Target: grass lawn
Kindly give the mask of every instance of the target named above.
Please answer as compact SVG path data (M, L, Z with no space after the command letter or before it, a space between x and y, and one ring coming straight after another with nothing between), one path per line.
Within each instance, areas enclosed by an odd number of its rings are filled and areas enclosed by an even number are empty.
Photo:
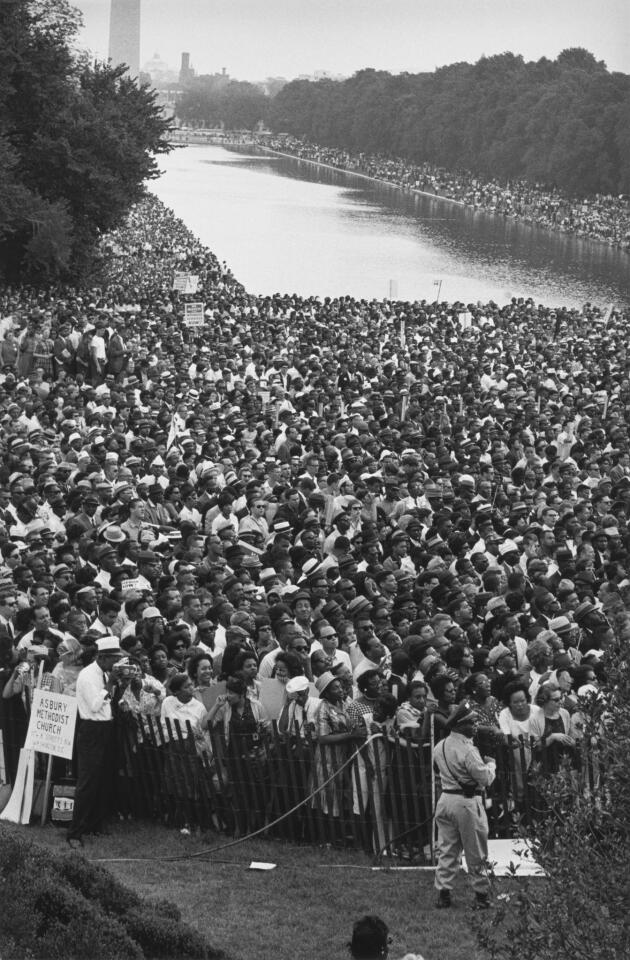
M295 846L274 841L251 840L206 858L176 861L109 862L197 853L225 842L227 838L210 833L187 837L158 825L143 823L123 823L115 826L112 837L88 838L83 855L112 871L118 878L144 896L168 898L179 906L183 920L198 929L215 947L223 949L231 960L345 960L353 921L365 913L378 913L388 924L394 938L391 955L394 960L416 951L427 960L481 960L469 922L472 896L462 875L454 895L457 907L445 913L434 908L433 871L371 871L368 859L358 852ZM50 826L45 827L15 827L26 832L31 840L54 847L58 852L66 852L65 830ZM276 869L265 873L248 869L251 860L277 863Z

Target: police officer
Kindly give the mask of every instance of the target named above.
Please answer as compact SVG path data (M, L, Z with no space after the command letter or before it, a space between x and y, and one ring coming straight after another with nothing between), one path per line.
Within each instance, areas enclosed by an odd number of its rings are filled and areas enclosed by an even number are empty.
M438 892L437 908L451 907L451 890L461 864L461 853L465 853L468 872L475 892L477 909L487 909L489 905L489 883L486 872L488 824L483 802L483 790L494 782L496 771L495 761L487 757L483 759L472 741L476 724L475 714L469 703L463 701L445 724L449 735L437 744L434 754L434 761L441 777L442 791L436 807L435 821L438 829L438 860L435 877L435 885Z

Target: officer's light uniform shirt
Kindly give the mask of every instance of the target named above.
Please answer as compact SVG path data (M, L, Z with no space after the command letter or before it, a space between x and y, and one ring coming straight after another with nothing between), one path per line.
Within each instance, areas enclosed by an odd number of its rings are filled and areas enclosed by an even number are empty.
M485 763L471 739L458 732L454 731L436 748L435 757L439 768L443 790L461 790L462 786L474 782L478 787L483 788L490 786L496 777L496 764L494 760Z

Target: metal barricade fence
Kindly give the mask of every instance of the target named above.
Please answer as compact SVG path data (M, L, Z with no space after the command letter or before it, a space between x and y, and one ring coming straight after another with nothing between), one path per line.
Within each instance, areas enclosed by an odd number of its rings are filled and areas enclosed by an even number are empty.
M223 729L213 729L204 741L196 741L189 723L182 728L179 723L125 714L117 717L117 810L120 816L156 820L172 826L212 829L237 837L258 831L293 843L348 846L376 857L393 855L417 863L429 863L434 857L433 815L440 788L433 771L431 744L420 744L396 734L372 736L364 743L323 745L304 728L282 735L275 724L268 732L225 739ZM491 837L506 838L515 835L520 825L540 815L546 807L536 782L565 766L569 788L592 796L603 788L603 766L595 745L585 738L563 757L520 736L496 747L497 778L486 792L486 805ZM54 760L53 783L72 785L73 762ZM5 730L4 752L19 751L20 742L8 744ZM41 767L46 757L37 755Z
M121 815L157 819L172 826L209 828L239 837L261 830L264 835L303 844L348 846L377 857L394 855L419 864L433 861L433 814L436 797L433 787L431 745L418 745L399 736L374 736L362 745L323 745L303 731L281 736L275 724L268 734L225 737L222 730L212 730L206 744L195 743L192 728L148 718L138 722L126 716L118 725L118 808ZM491 837L513 837L520 823L538 815L545 808L535 784L538 774L556 772L549 752L521 737L497 748L497 779L485 796ZM571 758L576 790L593 790L599 774L591 752L585 745Z

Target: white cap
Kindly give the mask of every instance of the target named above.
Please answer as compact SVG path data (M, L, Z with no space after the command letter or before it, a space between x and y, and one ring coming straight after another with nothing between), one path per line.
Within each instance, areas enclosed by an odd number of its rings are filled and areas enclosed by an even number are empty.
M106 635L96 640L98 654L107 654L123 656L123 652L120 647L120 642L117 636L111 635Z
M304 676L298 676L288 680L285 687L286 691L289 695L308 690L310 686L309 680Z

